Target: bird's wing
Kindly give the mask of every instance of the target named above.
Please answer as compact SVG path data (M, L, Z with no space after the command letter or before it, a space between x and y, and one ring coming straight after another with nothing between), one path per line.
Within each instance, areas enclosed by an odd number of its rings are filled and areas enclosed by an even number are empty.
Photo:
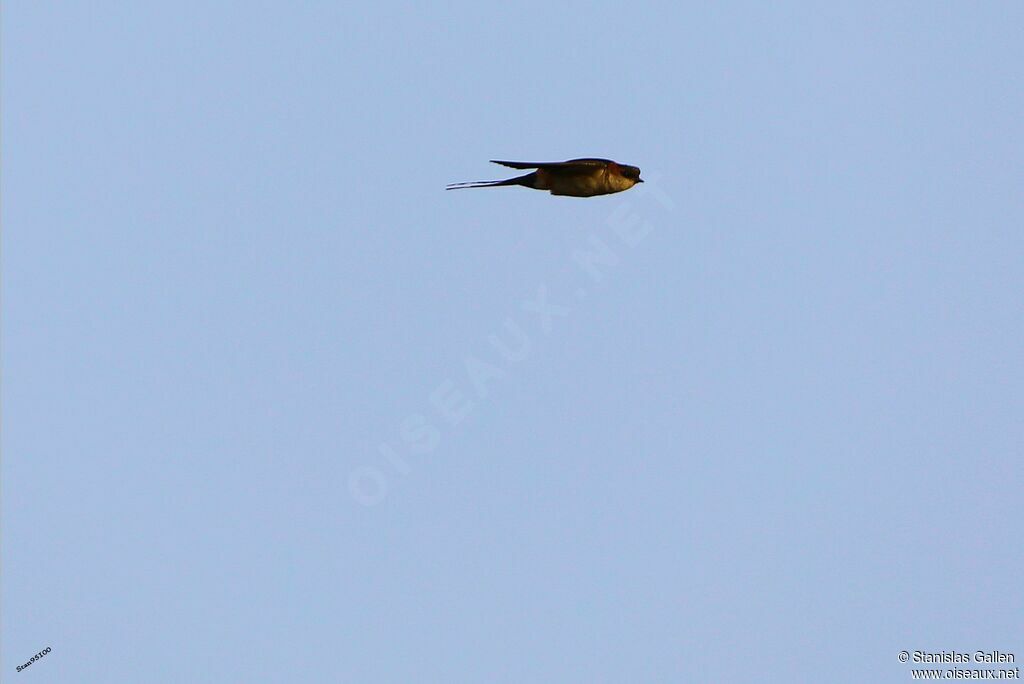
M491 160L494 163L517 169L542 169L550 171L579 172L589 172L597 168L603 168L615 163L610 160L594 158L582 158L559 162L526 162Z

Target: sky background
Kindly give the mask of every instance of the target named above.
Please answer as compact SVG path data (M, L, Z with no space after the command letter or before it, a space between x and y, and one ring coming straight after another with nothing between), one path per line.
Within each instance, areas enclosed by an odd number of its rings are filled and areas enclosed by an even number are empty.
M1024 5L1017 3L702 4L652 3L215 3L5 2L3 17L3 610L2 678L22 682L909 682L899 650L1024 652L1024 165ZM444 192L445 183L514 176L488 159L555 160L601 156L640 166L649 183L623 194L584 200L513 188ZM18 675L15 668L47 646L53 651Z

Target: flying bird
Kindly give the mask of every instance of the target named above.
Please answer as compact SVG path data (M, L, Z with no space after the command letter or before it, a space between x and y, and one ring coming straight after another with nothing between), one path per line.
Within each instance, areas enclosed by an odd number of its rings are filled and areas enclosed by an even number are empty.
M640 171L638 167L618 163L612 160L595 158L583 158L559 162L522 162L490 160L494 163L517 169L536 169L531 173L506 180L457 183L448 185L446 190L470 188L509 186L517 185L539 190L548 190L553 195L585 197L615 193L627 190L636 184L644 182L640 177Z

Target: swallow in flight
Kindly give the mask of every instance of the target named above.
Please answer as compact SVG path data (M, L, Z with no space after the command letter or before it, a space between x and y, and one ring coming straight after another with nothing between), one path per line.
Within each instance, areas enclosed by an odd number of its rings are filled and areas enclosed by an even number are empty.
M627 190L636 184L644 182L640 177L640 168L605 159L593 158L582 158L561 162L543 162L539 163L490 160L494 163L517 169L535 169L532 173L506 180L469 182L447 185L446 190L469 188L509 186L517 185L539 190L548 190L553 195L585 197L615 193Z

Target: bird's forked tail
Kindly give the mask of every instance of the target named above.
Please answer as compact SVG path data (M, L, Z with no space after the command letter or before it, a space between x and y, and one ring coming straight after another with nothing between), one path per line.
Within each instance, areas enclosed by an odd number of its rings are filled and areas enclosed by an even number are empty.
M480 181L456 183L447 185L445 190L486 187L493 187L519 185L531 188L535 188L536 172L519 177L505 180L491 181Z

